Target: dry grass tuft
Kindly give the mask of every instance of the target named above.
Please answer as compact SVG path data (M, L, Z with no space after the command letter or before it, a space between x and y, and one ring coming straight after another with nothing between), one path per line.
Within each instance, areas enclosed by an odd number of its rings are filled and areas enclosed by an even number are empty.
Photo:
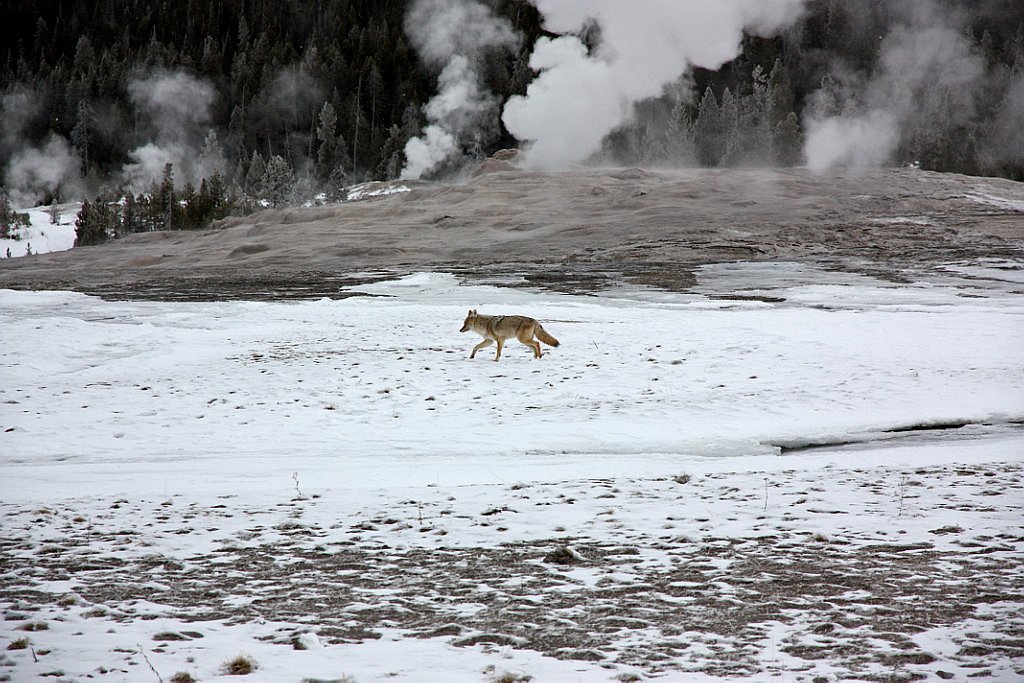
M221 664L221 672L225 675L248 675L258 668L257 662L247 655L240 655Z
M23 637L18 639L14 640L8 645L7 650L19 650L26 649L29 644L29 638Z
M29 622L19 627L19 630L31 632L47 630L50 628L46 622L37 621L35 622Z

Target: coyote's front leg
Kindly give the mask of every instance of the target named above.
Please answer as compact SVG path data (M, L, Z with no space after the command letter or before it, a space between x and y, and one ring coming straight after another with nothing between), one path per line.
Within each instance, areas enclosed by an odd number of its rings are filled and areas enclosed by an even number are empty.
M494 342L490 339L484 339L481 343L477 344L473 349L469 358L472 359L475 357L476 352L488 346Z

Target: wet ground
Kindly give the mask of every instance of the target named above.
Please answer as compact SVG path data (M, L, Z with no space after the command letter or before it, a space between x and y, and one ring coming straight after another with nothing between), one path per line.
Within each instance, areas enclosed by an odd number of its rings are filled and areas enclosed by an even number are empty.
M274 210L223 220L209 231L139 233L101 246L0 261L0 289L72 289L113 298L182 299L281 298L343 296L337 285L369 273L405 274L427 269L484 278L524 274L530 284L559 291L588 292L619 281L684 292L694 285L694 271L703 265L733 262L806 262L902 281L946 264L966 264L985 259L1024 261L1024 184L1004 180L896 169L816 175L801 169L674 170L584 169L573 172L545 174L514 171L481 175L460 185L418 184L408 192L319 207Z

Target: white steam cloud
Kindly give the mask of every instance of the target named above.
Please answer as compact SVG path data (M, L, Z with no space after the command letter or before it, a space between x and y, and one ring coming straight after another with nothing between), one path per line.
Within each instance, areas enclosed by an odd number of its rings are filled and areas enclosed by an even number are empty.
M405 17L405 30L414 48L428 66L440 70L438 94L423 108L428 124L420 136L409 140L405 148L407 163L401 174L401 178L419 178L461 153L466 146L482 144L496 129L499 103L493 94L484 89L479 71L480 61L490 49L513 49L521 42L509 22L494 15L490 8L476 0L416 0Z
M948 15L933 2L924 1L911 5L911 11L894 24L882 42L879 64L869 79L849 77L847 87L839 92L821 93L806 119L805 153L809 168L819 171L838 166L858 168L877 166L890 162L899 145L911 139L917 130L951 131L976 115L978 85L985 81L985 61L973 48L956 18ZM828 100L829 104L822 106L821 100Z
M536 168L557 168L583 161L599 150L604 137L631 119L636 102L658 96L692 66L716 69L739 55L744 31L769 36L797 19L803 9L803 0L601 0L532 0L544 16L544 29L560 36L538 39L529 66L540 72L523 96L512 97L505 106L502 119L508 131L525 144L524 165ZM578 36L595 24L600 31L598 43L590 50Z
M42 147L26 147L14 154L8 163L5 176L5 183L9 188L14 206L30 207L36 204L45 194L61 191L68 195L76 195L79 190L81 160L71 147L65 138L58 135L51 135Z
M61 193L65 197L77 195L81 189L81 160L64 137L52 133L41 146L26 145L24 132L40 112L42 97L26 88L15 88L4 95L0 102L0 158L7 158L7 163L3 169L3 187L16 207L27 208L36 205L48 194Z
M863 169L879 166L889 159L899 140L897 118L892 112L885 109L875 109L865 113L848 116L837 116L808 121L804 152L810 169L819 172L838 165L856 169Z
M151 183L161 180L166 163L173 163L177 180L198 180L214 171L224 169L225 160L200 153L201 147L209 133L210 111L216 93L211 83L182 72L159 71L130 83L128 88L129 94L139 113L148 121L154 139L128 153L134 161L123 168L125 179L135 190L143 190Z
M993 127L991 143L987 152L989 157L988 161L1021 163L1024 159L1024 72L1020 72L1013 77L1007 87Z

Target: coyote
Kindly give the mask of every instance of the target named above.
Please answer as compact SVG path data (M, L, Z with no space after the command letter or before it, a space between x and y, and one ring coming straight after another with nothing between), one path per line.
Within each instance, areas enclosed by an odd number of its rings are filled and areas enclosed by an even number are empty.
M474 331L484 337L483 341L475 346L470 355L471 359L475 357L476 352L496 342L498 347L494 361L499 361L505 340L515 337L522 343L532 348L535 358L542 357L540 345L533 337L552 347L560 346L558 340L547 333L539 322L532 318L518 315L502 316L479 315L476 310L470 310L460 332Z

